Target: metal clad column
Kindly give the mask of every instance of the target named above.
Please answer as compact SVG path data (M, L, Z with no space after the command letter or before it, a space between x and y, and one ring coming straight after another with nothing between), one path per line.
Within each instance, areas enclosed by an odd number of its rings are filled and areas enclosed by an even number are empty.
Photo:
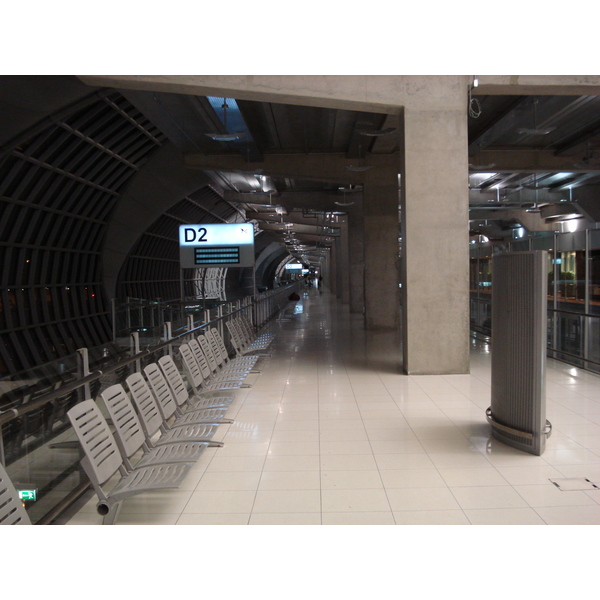
M546 420L545 377L547 337L547 251L533 251L495 254L492 259L492 358L491 405L487 413L494 437L506 444L536 455L541 455L545 448L545 441L549 434L549 424Z

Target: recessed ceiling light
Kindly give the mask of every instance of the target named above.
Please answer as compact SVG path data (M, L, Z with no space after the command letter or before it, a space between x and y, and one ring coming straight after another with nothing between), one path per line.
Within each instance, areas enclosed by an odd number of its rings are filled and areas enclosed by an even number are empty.
M236 133L227 133L223 134L209 133L205 134L212 139L216 141L224 142L235 141L240 139L246 136L246 132L240 132Z
M546 135L550 133L556 129L555 127L549 127L547 128L523 128L518 130L517 133L523 135Z
M221 107L223 110L223 126L225 130L225 133L206 133L207 136L216 141L222 142L226 142L235 141L240 139L246 136L246 132L233 132L231 133L227 132L227 110L228 106L225 97L224 101Z
M381 130L358 130L357 132L358 134L373 137L388 135L396 131L396 128L391 127Z
M346 169L350 171L359 172L364 172L374 167L370 165L368 165L362 166L346 165Z

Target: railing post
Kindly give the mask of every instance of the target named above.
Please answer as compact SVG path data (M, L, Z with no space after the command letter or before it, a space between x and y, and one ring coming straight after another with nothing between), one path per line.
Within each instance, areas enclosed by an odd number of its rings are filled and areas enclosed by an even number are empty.
M218 330L221 338L224 339L224 335L223 314L223 306L224 305L220 304L217 309L218 324L217 327Z
M5 454L4 449L3 437L1 427L0 429L0 463L4 466L6 466Z
M583 346L584 368L589 368L588 362L589 356L589 343L591 331L591 319L588 315L590 314L590 287L591 283L590 279L591 275L590 262L591 258L590 253L590 230L586 228L585 235L585 255L584 253L585 268L584 281L585 281L584 304L584 311L585 315L583 318Z
M553 294L553 309L552 322L553 336L552 343L553 349L556 349L558 345L558 300L557 296L558 292L558 280L559 270L557 258L558 250L558 233L554 231L553 238ZM556 358L556 353L554 350L551 357Z
M126 311L126 323L128 332L131 328L131 324L130 303L130 299L128 296L126 299L125 309Z
M110 302L111 304L112 326L112 342L116 342L117 333L116 312L116 299L112 298Z
M81 378L85 377L90 374L89 365L89 354L87 348L81 348L77 350L77 363L78 377ZM91 388L89 383L85 383L82 387L78 388L78 398L80 402L91 397Z
M168 341L172 339L172 325L171 321L166 321L163 326L164 328L163 337L164 341ZM172 346L170 345L168 346L167 347L167 351L168 355L172 356Z
M139 332L133 332L130 334L131 340L131 347L132 357L140 353ZM135 370L137 374L141 371L141 362L139 359L135 361Z

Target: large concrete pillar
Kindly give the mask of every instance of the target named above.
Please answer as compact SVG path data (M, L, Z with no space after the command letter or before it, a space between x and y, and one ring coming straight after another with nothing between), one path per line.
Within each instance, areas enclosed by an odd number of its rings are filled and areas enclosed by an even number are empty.
M365 298L364 287L364 216L362 210L356 208L349 213L347 218L348 222L348 237L350 244L349 301L349 309L351 313L357 313L362 314L364 311Z
M337 279L338 275L338 270L339 252L337 238L336 238L331 245L331 249L329 255L329 271L327 279L326 284L329 288L329 290L333 295L337 295L338 285Z
M399 268L398 175L397 169L374 169L366 173L364 191L364 283L365 305L365 328L370 329L389 329L398 328L400 324Z
M403 112L404 147L401 152L402 191L401 195L403 251L402 260L403 283L402 287L403 301L402 320L404 371L411 374L464 373L469 372L468 221L468 169L466 96L463 103L449 103L443 108L429 105L406 107Z
M338 292L338 296L344 304L349 304L349 298L350 265L349 248L348 229L347 216L345 217L340 217L340 222L336 224L340 229L339 245L340 249L340 275L339 279L340 283L340 288Z

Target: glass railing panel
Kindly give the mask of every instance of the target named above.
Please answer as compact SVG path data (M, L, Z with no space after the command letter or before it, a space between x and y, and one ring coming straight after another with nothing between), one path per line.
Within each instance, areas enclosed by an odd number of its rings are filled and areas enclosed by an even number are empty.
M553 348L556 357L577 366L584 366L585 351L584 350L584 326L585 316L557 311L556 314L556 335L554 339L555 347Z
M132 336L124 334L115 341L87 349L90 372L102 371L102 375L82 386L59 393L48 402L43 396L77 380L82 356L77 353L18 375L0 380L0 411L6 411L12 407L20 410L16 419L9 410L10 419L2 423L1 436L4 464L14 484L27 495L26 506L32 522L45 522L60 503L82 489L89 481L80 466L81 452L67 417L68 409L85 397L99 398L103 390L116 383L123 383L129 374L169 352L169 348L165 347L137 359L132 353ZM269 318L281 305L285 305L291 288L282 288L266 294L260 300L265 318ZM138 332L141 351L164 343L164 326L162 322ZM161 306L161 314L171 317L173 338L188 331L188 320L181 310L170 311ZM153 318L151 311L144 309L139 313L144 324L151 323ZM193 312L195 328L202 324L204 311ZM210 309L210 319L216 319L218 315L216 302ZM227 346L230 342L227 329L222 322L221 326ZM256 309L249 305L242 310L251 314ZM40 400L46 403L32 409ZM123 323L127 320L121 312Z
M588 339L587 342L587 367L594 372L600 373L600 316L590 316L586 318L587 322Z

